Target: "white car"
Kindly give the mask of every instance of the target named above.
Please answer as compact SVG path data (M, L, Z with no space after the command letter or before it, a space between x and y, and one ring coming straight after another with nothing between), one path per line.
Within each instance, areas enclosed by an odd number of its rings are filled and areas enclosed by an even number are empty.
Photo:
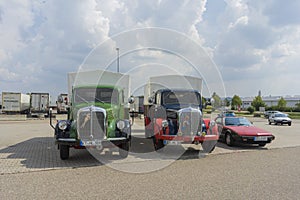
M268 119L270 126L273 122L275 125L280 124L288 124L290 127L292 123L292 121L288 116L287 114L281 113L274 113L276 114L272 114L269 118L269 121Z
M279 111L274 111L270 110L272 111L266 111L264 114L265 118L267 118L267 119L272 115L276 113L282 113Z

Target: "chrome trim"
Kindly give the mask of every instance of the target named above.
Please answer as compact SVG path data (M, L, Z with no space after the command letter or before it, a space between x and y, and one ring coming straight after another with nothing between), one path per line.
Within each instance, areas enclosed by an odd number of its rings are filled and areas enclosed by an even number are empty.
M57 141L66 142L76 142L77 140L73 138L58 138Z

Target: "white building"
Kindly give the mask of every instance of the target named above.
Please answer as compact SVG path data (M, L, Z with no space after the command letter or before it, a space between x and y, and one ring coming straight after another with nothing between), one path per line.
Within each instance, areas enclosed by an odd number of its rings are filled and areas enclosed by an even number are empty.
M266 105L270 107L271 106L276 106L278 105L278 101L280 100L282 96L263 96L262 99ZM286 107L297 107L296 104L300 103L300 96L298 95L296 96L289 96L283 97L284 99L287 103ZM242 109L246 109L250 106L255 97L243 97L241 98L242 102Z

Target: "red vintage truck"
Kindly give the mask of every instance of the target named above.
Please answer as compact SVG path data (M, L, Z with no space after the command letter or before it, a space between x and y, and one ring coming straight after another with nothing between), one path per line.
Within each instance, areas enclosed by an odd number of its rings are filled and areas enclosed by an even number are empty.
M151 77L145 86L144 95L144 111L145 133L145 138L152 138L155 150L158 150L162 148L166 145L197 144L201 144L204 152L210 153L214 148L219 138L219 133L216 125L213 120L203 118L202 109L202 98L201 93L202 83L202 79L195 77L187 76L169 75L165 76Z

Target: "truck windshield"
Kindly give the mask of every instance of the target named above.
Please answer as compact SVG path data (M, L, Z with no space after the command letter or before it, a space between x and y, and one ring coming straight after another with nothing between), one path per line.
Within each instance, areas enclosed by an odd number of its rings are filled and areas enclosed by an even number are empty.
M200 105L200 97L199 93L191 91L172 91L168 92L164 92L162 95L162 104L166 105L167 104L187 104L196 105Z
M97 102L106 103L117 104L118 102L119 97L118 90L117 90L113 88L76 88L74 91L74 102L76 103L80 103Z

